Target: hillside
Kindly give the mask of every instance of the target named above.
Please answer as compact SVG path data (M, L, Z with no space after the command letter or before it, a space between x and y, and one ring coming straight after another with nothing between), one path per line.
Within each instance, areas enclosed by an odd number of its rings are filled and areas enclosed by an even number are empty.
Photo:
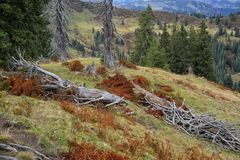
M147 6L148 4L152 6L155 11L164 11L171 12L188 14L193 13L199 13L204 14L208 16L216 15L218 14L227 15L231 13L238 12L239 12L240 1L236 0L216 0L218 1L212 0L161 0L143 0L145 1L137 0L113 0L114 4L118 7L123 8L134 10L144 10ZM83 0L81 1L90 2L100 2L97 0Z
M194 136L189 136L179 129L166 124L161 118L156 118L152 115L146 113L146 107L127 100L128 105L123 108L119 106L111 107L106 110L100 110L96 108L98 106L84 106L77 109L79 114L75 114L74 110L69 106L50 99L48 101L24 96L15 96L4 90L0 92L0 142L13 141L31 146L56 159L61 154L58 154L68 149L68 141L74 141L78 143L92 143L99 149L110 150L134 159L155 159L159 156L161 156L159 151L171 152L171 148L175 158L183 153L187 154L186 149L190 147L197 147L204 148L204 154L210 154L214 152L220 153L223 159L230 160L240 159L240 155L231 151L224 150L211 143ZM239 122L240 110L239 106L240 102L240 94L208 81L206 79L189 75L182 76L173 74L160 69L152 68L140 67L136 70L129 69L121 67L117 72L123 74L130 80L139 75L146 77L150 82L150 91L159 90L158 86L169 86L173 90L169 92L171 96L180 99L185 100L185 104L196 113L214 113L218 119L226 120L234 124ZM101 77L96 78L77 72L70 72L68 68L59 63L50 62L52 63L40 65L46 69L57 74L63 78L71 81L78 85L85 83L87 87L93 88L106 77ZM79 60L85 65L90 64L93 60L99 67L100 61L96 58L83 58ZM149 136L155 140L164 146L156 149L153 145L153 141L148 141ZM116 74L116 71L108 71L108 76ZM197 149L194 153L201 155L201 150ZM128 112L134 113L129 116ZM240 130L240 125L236 127ZM101 128L102 124L106 127ZM102 117L108 117L107 119Z
M84 44L86 48L88 53L91 53L91 46L94 46L94 37L96 32L100 31L101 33L102 21L95 17L101 12L101 7L93 3L89 3L81 2L74 0L72 0L73 4L72 8L74 9L70 16L70 22L69 26L71 37L76 39L80 41ZM138 18L141 12L142 11L137 11L119 8L115 8L115 16L113 20L116 26L118 32L125 40L127 46L120 46L121 49L123 47L125 52L132 49L134 41L134 32L137 27L138 29ZM161 25L168 24L168 32L172 32L172 25L176 24L178 28L182 24L187 25L188 30L192 24L196 29L202 20L202 19L196 17L159 11L155 11L154 13L156 17L156 21L160 21ZM231 19L227 16L221 18L222 25L225 27L229 36L234 27L239 27L240 21L240 16L236 14L236 20L232 22L229 20ZM218 31L218 26L216 26L215 22L210 22L211 20L207 20L208 30L212 36ZM163 30L156 24L154 29L157 34ZM231 40L239 41L239 38L234 37L230 36ZM231 27L225 26L226 21L231 24ZM228 37L227 38L225 35L221 38L226 41ZM122 21L125 21L123 26ZM92 32L94 28L95 33ZM176 18L178 19L176 22Z
M93 3L75 2L73 6L74 10L70 16L70 24L69 26L71 38L76 40L80 42L84 45L85 49L86 56L92 56L101 57L103 50L103 43L99 42L98 46L96 46L96 35L101 33L102 21L96 18L100 11L101 11L101 7ZM134 45L135 38L134 32L139 26L138 22L138 18L141 12L124 9L115 8L116 15L113 20L116 26L118 34L125 40L125 44L115 44L116 48L114 50L115 53L124 53L127 58ZM154 27L154 31L158 34L162 32L161 26L166 23L168 27L167 31L171 34L174 24L179 28L183 23L188 32L192 24L197 31L200 23L202 19L193 16L189 16L177 14L156 11L154 13L156 17L156 23ZM220 42L229 43L238 42L240 41L238 37L233 36L234 30L240 23L240 16L235 14L234 19L229 16L220 17L220 21L222 25L222 29L226 30L226 34L219 37ZM219 28L216 24L216 19L204 19L207 23L209 33L213 36L218 32ZM238 71L236 72L230 72L233 76L233 81L238 83ZM78 52L74 49L75 50L71 50L73 54L72 57L78 57L79 54L82 55L82 51ZM227 50L229 50L226 46Z
M148 0L144 1L134 0L116 0L115 2L117 6L118 6L130 9L141 10L145 9L148 4L154 6L153 10L159 10L171 12L190 13L199 13L207 15L211 15L218 14L226 15L230 13L237 12L239 11L240 2L239 1L221 0L216 1L214 0L167 0Z

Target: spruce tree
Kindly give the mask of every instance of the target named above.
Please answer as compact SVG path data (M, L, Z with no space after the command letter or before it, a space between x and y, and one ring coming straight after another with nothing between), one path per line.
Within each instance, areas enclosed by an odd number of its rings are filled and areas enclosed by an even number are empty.
M2 0L0 4L0 63L0 67L7 67L7 63L10 59L11 56L15 56L17 47L26 53L24 56L26 58L34 58L40 56L45 56L49 53L50 47L50 39L51 37L50 32L47 28L48 21L42 16L43 9L47 2L46 0L37 0L33 1L27 0Z
M189 53L189 58L188 65L192 67L192 68L194 67L194 63L193 58L194 60L194 56L198 51L197 45L198 43L197 34L193 26L191 26L189 32L189 39L188 37L189 41L188 39L189 45L189 51L188 49Z
M142 13L139 19L139 28L135 30L135 37L136 35L135 45L132 53L131 54L131 61L135 63L140 65L144 65L146 64L146 60L147 52L155 35L153 29L155 22L155 16L154 16L152 8L148 5L146 11L142 12Z
M166 52L164 48L160 48L159 44L157 39L154 39L152 42L150 47L147 52L147 66L160 68L164 69L168 69L167 56Z
M167 26L168 25L164 24L163 32L160 36L160 38L159 42L160 48L164 48L167 53L169 53L170 38L170 36L168 32L167 31Z
M181 25L181 27L179 31L176 31L176 33L173 33L171 40L170 61L170 68L172 72L179 74L185 73L187 69L189 66L189 60L190 58L188 48L188 41L187 37L188 35L183 25Z
M204 21L202 21L199 27L198 38L197 50L198 50L194 56L194 73L200 76L203 76L211 80L214 80L213 71L213 58L211 50L211 37L206 29L207 29L207 27Z

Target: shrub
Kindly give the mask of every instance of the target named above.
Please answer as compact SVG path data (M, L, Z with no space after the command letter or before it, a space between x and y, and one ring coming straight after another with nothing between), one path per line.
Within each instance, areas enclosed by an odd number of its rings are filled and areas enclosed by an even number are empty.
M165 92L173 92L174 90L171 86L167 85L157 84L155 84L156 87L161 90Z
M135 77L133 81L134 84L136 84L145 89L147 89L147 88L150 84L149 80L146 78L142 76L139 76L139 75Z
M96 73L99 75L103 75L103 76L107 74L107 68L103 66L101 66L96 69Z
M125 67L132 69L137 69L137 66L135 64L127 62L128 61L120 61L119 64Z
M35 97L40 95L41 93L42 95L42 89L40 85L39 78L37 76L33 76L26 80L23 74L18 74L20 75L16 75L9 78L9 83L11 87L11 93L15 95L19 95L23 94L27 96L31 96Z
M134 88L133 84L129 81L127 79L124 75L117 74L114 76L109 78L102 81L98 86L103 88L110 92L129 100L134 100L136 99L134 93L133 88Z
M70 70L71 71L75 71L82 72L84 68L84 67L79 60L75 60L68 62L68 66Z

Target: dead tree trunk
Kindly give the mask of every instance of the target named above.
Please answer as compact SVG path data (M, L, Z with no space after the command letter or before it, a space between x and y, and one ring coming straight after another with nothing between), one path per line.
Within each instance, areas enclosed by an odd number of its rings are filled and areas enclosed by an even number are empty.
M21 69L18 71L24 73L26 78L29 78L33 76L37 76L39 79L39 86L40 84L42 91L43 89L43 94L49 95L53 93L61 93L65 92L66 94L69 90L74 91L76 91L72 93L65 96L64 95L64 99L77 104L78 105L84 105L98 103L102 103L107 107L117 104L125 103L124 99L123 98L105 91L100 90L96 89L89 89L85 87L81 86L78 86L67 80L63 79L57 75L46 70L42 68L35 63L30 63L28 62L22 57L20 51L18 54L19 58L18 59L13 57L12 65L17 69Z
M113 13L113 6L112 4L113 0L104 0L104 4L103 19L103 23L104 41L104 65L109 68L113 67L115 66L114 57L111 51L111 46L112 40L114 36L114 26L112 21Z
M52 0L50 4L49 3L48 12L49 20L50 24L50 28L53 34L52 43L52 48L53 52L49 55L60 60L61 61L66 61L69 57L69 55L67 51L67 48L70 42L69 41L67 23L68 23L67 19L68 7L69 9L67 0Z

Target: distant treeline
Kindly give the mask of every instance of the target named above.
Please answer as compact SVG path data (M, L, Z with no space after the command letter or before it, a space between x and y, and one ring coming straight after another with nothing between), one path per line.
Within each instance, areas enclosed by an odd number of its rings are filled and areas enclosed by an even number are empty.
M203 20L196 31L192 25L190 29L186 29L183 24L179 29L175 24L172 28L171 35L167 30L167 25L165 24L163 28L163 32L158 35L154 32L155 18L152 10L150 6L148 6L147 10L143 12L139 19L139 28L135 32L136 39L134 48L131 54L131 61L139 65L145 66L162 68L173 72L179 74L193 73L196 75L206 77L207 79L215 81L229 87L236 89L240 89L240 84L232 81L231 76L234 72L240 72L240 50L239 43L230 42L227 44L221 43L218 39L221 33L219 31L213 39L208 32L207 27Z

